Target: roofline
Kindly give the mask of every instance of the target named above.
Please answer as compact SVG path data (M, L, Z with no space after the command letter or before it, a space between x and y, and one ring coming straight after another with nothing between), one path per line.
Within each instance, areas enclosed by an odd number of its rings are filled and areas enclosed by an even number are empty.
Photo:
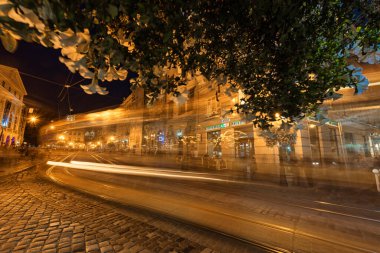
M24 95L24 96L28 94L23 83L22 79L20 75L20 73L17 68L12 67L0 64L0 69L3 68L16 73L16 78L17 80L21 85L22 92L26 93ZM8 77L3 74L2 74L7 80L11 81ZM1 74L1 70L0 72Z

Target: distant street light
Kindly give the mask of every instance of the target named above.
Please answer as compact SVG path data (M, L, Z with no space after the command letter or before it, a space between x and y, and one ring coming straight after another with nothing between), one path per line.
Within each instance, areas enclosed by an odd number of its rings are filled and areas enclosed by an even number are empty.
M29 122L32 124L33 124L37 123L38 119L36 116L32 116L29 118Z

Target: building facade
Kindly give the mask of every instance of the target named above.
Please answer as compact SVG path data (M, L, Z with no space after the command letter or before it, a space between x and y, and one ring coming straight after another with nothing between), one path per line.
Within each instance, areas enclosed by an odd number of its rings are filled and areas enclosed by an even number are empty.
M327 112L328 122L323 124L311 118L304 119L303 123L304 127L296 132L294 141L286 143L277 143L270 145L260 130L242 116L236 113L228 113L236 104L240 103L243 93L237 92L231 96L227 96L223 87L218 87L212 83L206 82L196 85L190 82L185 89L187 100L181 103L173 95L162 94L154 104L148 104L143 91L137 88L117 109L80 115L76 115L75 122L56 122L60 130L59 135L71 136L72 131L81 132L82 138L77 138L76 142L81 143L88 149L106 149L130 151L136 154L165 155L182 156L198 158L207 157L229 161L232 167L238 161L249 161L254 159L258 164L270 164L293 160L302 161L317 165L322 164L332 164L352 162L356 159L372 158L379 155L380 141L380 109L380 67L376 66L372 69L366 67L364 72L368 77L371 83L368 91L361 95L355 95L353 89L344 89L339 92L344 96L336 101L326 101L323 105Z
M0 65L0 117L1 123L0 146L14 146L19 145L23 142L23 138L26 122L26 109L23 102L23 98L27 93L24 86L21 78L17 69L2 65Z

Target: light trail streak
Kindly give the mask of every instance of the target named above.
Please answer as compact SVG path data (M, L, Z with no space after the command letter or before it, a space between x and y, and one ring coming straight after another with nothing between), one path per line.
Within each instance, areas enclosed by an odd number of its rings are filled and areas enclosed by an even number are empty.
M123 165L110 164L87 162L77 161L71 160L70 163L57 162L50 161L46 164L61 167L75 169L118 174L133 175L151 177L171 178L176 179L198 180L207 181L213 181L233 183L239 183L241 182L203 176L199 175L202 173L197 173L179 171L167 170L160 170L153 168L142 167ZM354 215L348 213L318 208L307 206L301 204L283 203L287 205L300 208L333 215L343 216L358 219L374 222L380 223L380 220L371 218ZM323 202L319 204L326 204L326 202ZM316 203L317 201L313 201ZM185 175L190 174L192 175Z
M315 201L313 202L318 203L324 205L334 206L346 208L361 210L371 212L380 213L380 210L369 209L357 207L352 206L342 205L334 203L327 202L323 201Z
M70 161L70 163L75 164L85 165L94 166L105 166L114 168L125 169L129 169L143 171L165 172L172 173L188 174L197 175L209 175L209 173L204 173L186 172L177 170L161 169L150 167L143 167L127 165L117 165L112 163L112 164L99 163L87 162L78 161L72 160L74 161Z
M202 214L206 213L208 214L219 215L233 221L232 224L236 224L238 222L244 222L253 226L260 225L276 231L293 234L293 238L296 237L299 241L301 237L305 237L307 241L314 240L320 241L328 244L335 245L339 247L343 247L344 250L350 250L353 252L359 252L374 253L375 251L357 246L334 240L306 232L307 231L296 230L290 227L270 223L260 220L256 220L246 216L238 215L235 213L227 212L223 210L210 209L209 207L205 207L197 205L187 203L187 205L195 210L200 210ZM67 164L71 168L75 166L84 166L84 164L78 164L55 162L49 161L48 164L59 167L63 165L66 166ZM177 200L172 199L172 200L165 199L165 203L170 203L178 205L183 205L183 203ZM115 199L115 197L107 194L99 194L97 195L106 199ZM154 207L146 206L147 205L136 204L139 206L150 209L154 211L158 211ZM115 189L115 187L111 185L100 183L105 188ZM161 212L170 216L174 214L164 210L158 209ZM88 169L84 170L94 170L94 165L87 165ZM92 192L85 188L80 188L85 192ZM99 168L104 169L104 166L98 166ZM87 184L82 184L82 187L87 186ZM223 231L215 230L223 233ZM144 199L143 197L138 199ZM172 210L176 210L174 207ZM322 209L317 211L323 211ZM230 235L227 232L226 235ZM86 163L84 162L78 162L81 163ZM236 238L241 238L237 236Z
M126 166L122 168L111 167L115 165L104 164L101 166L88 165L84 164L79 164L60 162L48 161L47 164L49 165L62 167L81 170L93 171L98 172L102 172L116 174L135 175L139 176L158 177L163 177L176 179L180 179L199 180L210 181L229 182L229 180L226 180L214 178L199 176L183 175L179 175L172 173L160 171L155 172L150 170L137 170L130 166Z
M70 164L75 167L69 167L72 168L77 168L79 169L97 171L110 173L136 175L143 176L168 177L178 179L190 179L195 180L195 179L224 182L234 183L238 183L240 182L201 176L183 175L178 175L181 174L190 173L194 175L196 173L177 171L159 170L152 168L144 168L133 166L123 165L107 164L87 162L75 161L71 161ZM300 204L285 203L286 205L314 211L318 212L347 217L380 223L380 220L354 215L347 213L324 209L307 206ZM55 165L60 166L67 167L67 163L62 163L62 165Z

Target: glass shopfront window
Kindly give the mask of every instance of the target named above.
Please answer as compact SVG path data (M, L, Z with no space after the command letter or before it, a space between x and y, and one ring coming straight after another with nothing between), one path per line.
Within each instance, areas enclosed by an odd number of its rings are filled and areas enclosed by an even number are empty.
M250 126L240 127L235 127L234 131L235 147L235 157L238 158L253 158L254 156L254 144L253 133L253 129L252 125L248 125Z
M219 130L217 131L211 131L207 133L207 152L209 156L214 157L221 157L222 155L221 136L221 131Z

